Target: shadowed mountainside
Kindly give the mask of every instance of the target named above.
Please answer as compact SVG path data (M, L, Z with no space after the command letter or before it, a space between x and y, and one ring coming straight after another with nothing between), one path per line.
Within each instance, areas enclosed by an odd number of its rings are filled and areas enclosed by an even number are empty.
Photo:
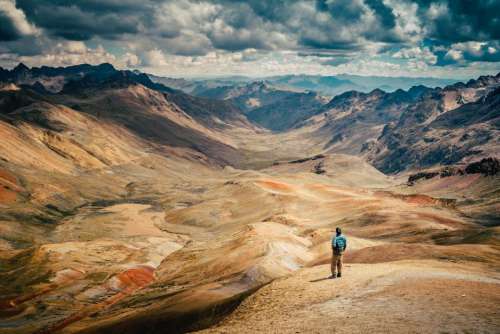
M244 112L249 120L254 122L259 125L274 131L283 131L291 128L299 122L304 120L314 115L321 106L325 103L325 99L313 92L307 92L305 93L281 90L277 89L265 82L254 82L244 85L219 87L207 90L198 95L221 100L230 101Z
M499 95L500 79L500 74L495 77L482 77L477 80L472 80L465 85L459 84L425 94L419 101L405 109L397 121L386 125L376 143L368 152L368 159L378 168L385 172L396 172L410 168L423 168L441 164L447 165L470 162L485 157L499 155L500 115Z
M498 88L500 84L500 74L493 76L487 76L443 88L430 89L422 86L414 87L407 91L399 90L389 93L377 89L369 93L347 92L335 97L316 112L316 115L295 126L323 143L324 152L343 153L361 156L385 173L397 173L412 169L425 168L446 164L466 163L486 157L498 155L498 121L500 114L498 103Z

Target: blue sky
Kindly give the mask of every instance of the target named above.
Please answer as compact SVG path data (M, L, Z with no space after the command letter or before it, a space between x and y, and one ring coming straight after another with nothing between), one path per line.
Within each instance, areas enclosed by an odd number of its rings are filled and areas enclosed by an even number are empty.
M462 79L487 74L497 74L500 70L500 0L421 0L417 1L397 0L231 0L83 0L79 1L53 0L0 0L0 66L9 68L22 61L29 66L65 66L74 64L110 62L119 68L137 69L155 74L180 77L235 75L262 76L285 74L315 74L330 75L342 73L365 75L444 77Z

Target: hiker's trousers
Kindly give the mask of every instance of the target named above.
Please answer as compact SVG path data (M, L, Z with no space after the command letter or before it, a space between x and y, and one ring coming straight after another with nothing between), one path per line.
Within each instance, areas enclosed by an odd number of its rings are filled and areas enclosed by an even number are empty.
M335 254L335 251L332 256L331 269L332 275L336 275L337 271L339 273L342 273L343 261L343 254Z

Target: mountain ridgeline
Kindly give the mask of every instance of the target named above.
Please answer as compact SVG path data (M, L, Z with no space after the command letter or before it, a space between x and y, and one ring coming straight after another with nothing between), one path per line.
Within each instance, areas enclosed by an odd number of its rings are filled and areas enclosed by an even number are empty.
M317 92L296 90L299 86L304 89L315 87L307 82L312 80L318 84L356 87L351 79L360 84L360 77L346 76L341 79L325 77L317 81L311 76L285 76L250 82L245 79L222 80L201 86L199 81L152 78L137 71L119 71L109 64L93 66L88 64L54 68L45 66L32 68L20 64L12 70L0 69L0 80L3 84L1 105L3 118L28 117L15 109L35 103L45 105L64 105L74 110L107 119L125 126L141 137L161 143L191 149L218 163L242 166L245 154L228 135L219 132L227 128L268 129L277 133L300 133L305 137L313 140L318 151L330 153L341 153L361 156L384 173L397 173L412 169L427 168L442 164L460 164L499 154L499 95L500 75L480 77L476 80L434 88L418 85L405 90L399 89L389 92L377 88L369 92L347 91L330 99ZM5 89L8 84L17 86L17 90ZM373 85L373 78L367 78L367 86ZM178 88L171 88L160 82L171 83Z

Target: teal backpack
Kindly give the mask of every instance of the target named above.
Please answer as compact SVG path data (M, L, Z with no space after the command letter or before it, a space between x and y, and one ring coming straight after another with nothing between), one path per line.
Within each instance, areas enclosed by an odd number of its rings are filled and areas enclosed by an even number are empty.
M336 252L341 253L345 250L346 244L346 240L344 236L342 235L338 236L336 236L333 241L333 246L336 251Z

